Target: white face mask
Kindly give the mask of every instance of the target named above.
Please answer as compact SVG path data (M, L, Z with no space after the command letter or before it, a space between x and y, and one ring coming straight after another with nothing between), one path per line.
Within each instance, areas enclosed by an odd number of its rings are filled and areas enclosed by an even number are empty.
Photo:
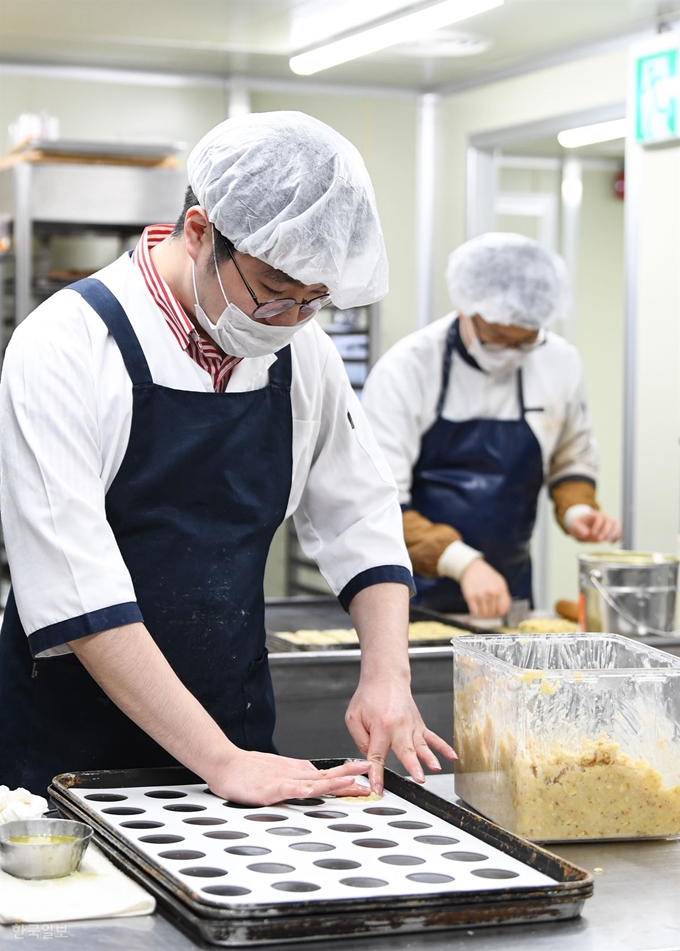
M195 312L198 323L223 351L232 356L243 358L259 357L274 354L289 344L297 332L313 319L313 314L291 326L273 326L250 317L234 304L229 302L223 287L219 270L215 262L215 271L226 306L214 324L199 304L195 273L195 264L192 259L192 277L195 299Z
M505 347L497 349L492 349L483 345L475 333L474 326L469 318L462 318L462 336L468 352L482 370L491 375L505 375L516 372L521 366L528 352L518 349Z

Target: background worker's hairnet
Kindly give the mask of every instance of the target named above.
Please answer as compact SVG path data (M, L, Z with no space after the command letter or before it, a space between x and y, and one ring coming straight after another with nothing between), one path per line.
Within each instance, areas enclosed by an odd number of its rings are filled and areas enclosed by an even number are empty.
M550 253L533 240L518 234L508 233L486 233L463 244L450 255L446 275L450 298L456 310L468 317L478 314L487 322L521 327L530 330L537 330L567 316L571 303L569 281L565 263L558 255Z
M305 284L325 283L336 306L344 308L371 303L383 297L388 287L388 265L372 184L359 152L349 141L325 124L303 113L282 111L250 114L223 122L208 133L195 147L188 158L188 180L199 202L219 232L231 240L238 251L256 257Z

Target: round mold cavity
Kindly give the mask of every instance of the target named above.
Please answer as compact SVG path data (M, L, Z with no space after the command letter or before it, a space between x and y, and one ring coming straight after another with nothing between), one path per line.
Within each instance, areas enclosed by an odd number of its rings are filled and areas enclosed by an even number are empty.
M90 794L83 797L87 800L98 802L117 802L126 800L128 797L124 795L108 793L101 793L97 794Z
M319 890L320 886L309 882L283 881L284 882L273 883L272 887L281 891L294 892L309 892Z
M173 804L165 805L161 808L165 810L179 812L194 812L205 811L206 807L201 805L190 804Z
M269 834L281 836L288 836L293 837L306 835L310 834L310 830L296 827L284 826L286 827L278 827L266 830Z
M368 807L363 810L366 813L371 815L386 816L406 815L406 811L398 808L375 806L377 807Z
M247 894L250 894L250 889L244 887L228 885L216 885L212 886L206 886L201 889L202 892L213 895L224 896L239 896Z
M120 822L121 827L136 829L145 829L162 828L165 824L161 822L148 820L136 820L134 821Z
M351 877L349 878L341 879L340 882L345 885L358 888L368 888L381 887L389 884L385 881L380 879L367 877Z
M240 839L248 837L246 833L228 830L222 830L218 831L212 831L203 833L204 836L215 839L228 840Z
M354 861L336 858L337 859L324 859L315 861L314 865L325 869L346 870L358 868L360 867L360 863Z
M264 822L273 822L284 821L287 817L282 815L266 813L255 814L246 816L244 818L251 821Z
M259 806L255 804L244 804L231 801L224 801L222 803L225 807L243 810L257 809Z
M236 846L227 848L223 851L236 855L252 856L257 855L270 854L271 850L263 847L246 845L244 846Z
M227 874L226 870L213 867L204 867L198 866L196 867L190 867L181 869L180 872L188 876L197 877L219 877Z
M160 852L158 856L166 859L183 861L200 859L205 857L205 853L194 850L170 850L168 851Z
M351 823L337 823L329 826L329 829L336 831L350 833L356 833L372 831L371 827L363 825Z
M382 849L396 847L398 843L392 840L376 838L369 838L367 839L357 839L352 841L354 845L365 848L378 849Z
M389 865L402 866L410 866L424 864L425 860L416 856L402 855L388 855L384 856L380 856L378 860Z
M482 878L493 879L507 879L517 877L519 877L519 873L514 872L507 870L488 868L484 868L482 869L472 870L471 874Z
M432 884L439 883L445 883L454 881L454 877L443 874L427 872L420 873L415 873L407 875L406 878L415 882Z
M184 841L184 837L176 835L166 834L158 834L154 835L149 835L140 837L139 841L152 844L171 844Z
M297 806L310 806L323 805L325 800L318 798L311 798L307 799L299 798L292 798L283 801L287 804Z
M436 835L425 835L413 837L415 841L425 844L442 846L440 845L449 845L458 844L460 840L451 837Z
M348 814L340 811L324 810L318 810L316 811L305 812L305 815L314 818L327 819L346 818Z
M446 852L442 854L442 857L452 861L465 862L467 863L474 862L486 861L489 856L479 853L464 851L456 851L452 852Z
M192 817L181 820L185 823L195 825L206 826L226 824L226 820L220 818L206 817Z
M119 806L115 807L105 808L101 811L106 814L115 815L139 815L143 814L147 811L141 808L124 806Z
M400 820L398 821L389 822L388 825L395 828L407 830L417 830L429 828L432 828L431 824L423 822L411 820Z
M334 850L335 846L325 843L304 841L302 842L290 844L290 848L298 851L311 852L321 852Z
M263 863L255 863L248 866L251 871L267 874L282 874L294 871L294 867L281 863L265 862Z
M155 790L144 793L146 797L157 799L176 799L185 798L188 794L185 792L174 790Z

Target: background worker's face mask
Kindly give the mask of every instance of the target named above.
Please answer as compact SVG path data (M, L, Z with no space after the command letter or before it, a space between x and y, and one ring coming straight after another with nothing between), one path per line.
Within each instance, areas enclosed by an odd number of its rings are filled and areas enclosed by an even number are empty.
M195 312L198 323L223 351L232 356L244 358L260 357L276 353L290 343L296 333L313 318L313 314L291 326L274 326L250 317L237 306L229 301L224 290L216 258L213 230L213 259L216 275L226 306L214 324L199 303L195 272L195 263L192 259L192 278L195 300Z
M461 317L461 333L467 350L483 371L491 375L504 375L516 372L521 366L525 358L535 345L531 345L528 349L517 348L485 344L478 338L472 321L466 317Z

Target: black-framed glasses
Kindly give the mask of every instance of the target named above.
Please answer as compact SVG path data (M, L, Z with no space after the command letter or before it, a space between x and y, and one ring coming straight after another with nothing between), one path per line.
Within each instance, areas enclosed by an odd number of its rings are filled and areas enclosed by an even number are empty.
M543 345L546 341L546 336L543 327L537 331L535 339L527 342L510 342L498 343L486 341L481 339L475 317L473 317L472 321L475 332L480 343L488 352L499 352L509 349L516 350L522 353L529 353Z
M251 317L263 319L276 316L295 306L299 306L299 315L306 317L315 314L330 303L331 299L329 295L323 295L302 303L293 298L282 298L259 302L238 264L229 244L225 243L228 253L252 299L256 305ZM213 251L214 249L214 230L213 232Z
M530 353L545 344L546 340L545 332L541 330L536 340L528 343L509 343L501 344L491 343L480 340L481 345L489 352L500 352L508 349L515 350L521 353Z

